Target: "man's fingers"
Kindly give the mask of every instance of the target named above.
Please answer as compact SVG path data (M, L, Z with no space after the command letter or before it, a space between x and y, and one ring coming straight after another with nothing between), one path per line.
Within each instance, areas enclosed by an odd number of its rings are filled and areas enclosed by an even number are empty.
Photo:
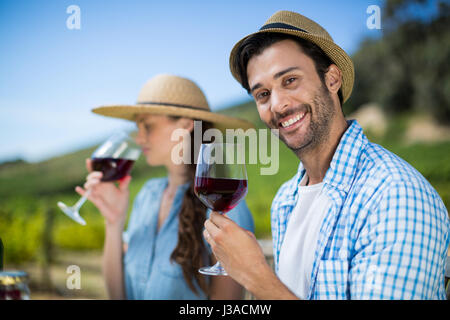
M209 219L207 220L206 220L204 224L205 228L205 229L211 237L215 237L220 231L220 229Z
M216 243L213 238L210 234L206 228L205 228L203 232L203 236L208 243L211 247L214 250L216 247Z
M210 240L208 241L213 249L213 251L217 243L221 244L223 240L226 235L225 234L221 228L216 225L209 219L204 223L205 229L208 233L209 234Z
M212 222L213 223L220 228L222 227L229 222L232 221L232 220L225 216L218 213L214 211L212 211L209 218Z
M210 215L210 219L212 223L225 232L231 232L237 228L240 228L236 223L227 216L226 215L222 215L218 213L213 211Z
M206 227L203 231L203 236L205 240L209 243L211 238L207 230L206 231Z
M212 211L209 218L210 219L214 222L218 222L223 218L222 215L215 211Z

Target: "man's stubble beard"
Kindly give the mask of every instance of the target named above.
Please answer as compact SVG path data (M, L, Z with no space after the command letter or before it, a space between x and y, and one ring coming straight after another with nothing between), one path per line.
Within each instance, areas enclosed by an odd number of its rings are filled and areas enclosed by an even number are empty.
M331 123L335 113L333 101L326 87L322 84L316 93L313 100L314 108L312 108L310 104L303 104L299 109L306 109L310 116L310 121L308 129L302 140L296 145L289 145L282 135L278 136L285 144L291 150L299 157L313 150L318 146L324 143L328 140L330 131ZM312 110L314 110L314 117L313 116ZM296 111L291 112L295 113Z

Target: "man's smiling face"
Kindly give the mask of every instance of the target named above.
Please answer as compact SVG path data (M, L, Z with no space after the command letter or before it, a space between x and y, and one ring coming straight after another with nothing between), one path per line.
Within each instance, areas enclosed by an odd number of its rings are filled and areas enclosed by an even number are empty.
M270 46L250 59L247 66L247 74L249 87L254 98L262 121L270 128L279 130L280 139L295 152L301 152L313 149L327 139L335 110L330 93L318 75L313 60L303 52L297 43L291 40L282 40Z

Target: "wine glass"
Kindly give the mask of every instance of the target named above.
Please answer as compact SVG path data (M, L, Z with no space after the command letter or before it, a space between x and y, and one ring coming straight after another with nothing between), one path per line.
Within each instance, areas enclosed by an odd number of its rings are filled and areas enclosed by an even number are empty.
M245 164L245 155L244 150L241 144L227 143L212 143L201 145L197 164L195 180L194 191L198 198L209 208L221 214L223 214L234 208L247 194L247 176ZM225 270L218 261L214 266L200 268L198 272L208 275L227 275Z
M141 152L141 149L127 133L120 131L114 134L109 138L94 151L91 157L93 171L101 171L103 174L101 181L108 182L119 180L129 174L134 163L138 158ZM86 193L71 207L60 201L57 204L60 209L69 217L80 224L86 225L85 220L80 216L79 211L80 207L85 203L92 189L88 189Z

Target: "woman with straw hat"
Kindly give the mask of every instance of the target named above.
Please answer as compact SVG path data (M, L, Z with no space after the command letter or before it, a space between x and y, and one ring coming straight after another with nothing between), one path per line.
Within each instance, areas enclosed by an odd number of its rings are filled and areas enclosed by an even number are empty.
M140 92L137 105L120 105L95 108L93 112L101 115L130 120L137 123L138 130L136 141L141 147L147 162L150 166L164 165L169 177L150 179L142 188L134 201L133 208L126 232L122 233L125 223L129 195L128 186L132 177L123 178L117 187L112 183L100 182L102 172L91 172L88 176L84 188L77 187L77 192L83 195L87 189L93 188L89 198L97 207L105 218L106 228L103 263L103 270L109 296L114 299L241 299L241 287L229 277L215 277L209 279L199 273L198 268L208 263L208 259L214 259L202 237L203 225L207 215L206 207L196 197L193 190L195 167L194 160L196 156L191 150L191 164L176 164L171 158L171 150L178 142L170 140L173 130L184 129L189 133L186 139L191 139L191 146L194 146L194 120L202 121L202 133L211 127L232 128L248 128L252 126L249 122L211 112L206 99L200 88L190 80L172 75L158 75L148 81ZM253 220L244 200L229 213L229 217L245 229L253 231ZM91 171L90 160L87 160L87 167Z

